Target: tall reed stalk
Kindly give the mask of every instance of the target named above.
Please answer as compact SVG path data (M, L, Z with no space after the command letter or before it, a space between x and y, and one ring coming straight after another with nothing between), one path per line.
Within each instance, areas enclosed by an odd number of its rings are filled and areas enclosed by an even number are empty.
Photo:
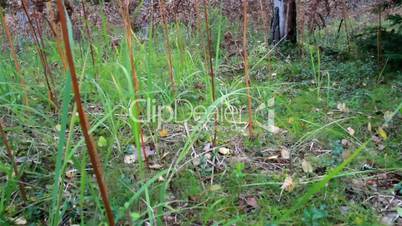
M81 4L84 16L84 23L85 29L87 36L90 48L90 51L92 63L95 68L96 63L95 58L95 53L93 45L93 40L90 29L89 28L87 14L86 10L85 3L84 1L81 1Z
M22 180L22 176L19 172L18 167L16 163L14 154L11 146L9 142L8 141L7 136L3 128L2 122L0 119L0 137L1 137L6 148L7 154L11 162L16 178L19 178L19 187L21 195L21 198L25 201L29 200L27 198L25 187Z
M90 126L83 106L81 101L81 97L80 93L79 84L76 72L69 38L69 34L67 26L67 21L65 13L65 9L62 0L57 0L57 6L59 14L66 54L69 68L76 105L79 116L81 129L83 133L91 163L94 169L102 200L104 204L105 209L109 224L110 225L115 226L113 213L110 205L109 200L106 184L104 180L104 175L100 159L96 149L96 146L92 137L89 132Z
M141 114L139 102L139 92L140 86L138 78L137 71L136 67L132 41L132 30L130 21L129 10L129 1L125 0L123 3L123 10L122 8L125 28L126 32L125 31L126 36L129 53L131 72L134 88L134 99L136 107L135 116L137 119L137 125L141 143L140 147L142 151L142 156L144 161L147 168L149 168L147 157L145 150L145 145L142 126L140 121L139 119Z
M164 4L164 0L159 0L159 8L160 14L162 18L163 31L165 42L165 48L167 53L167 58L169 69L169 75L172 87L173 92L177 91L176 90L176 85L174 77L173 65L172 54L170 43L168 26L167 22L166 13L165 15L166 9Z
M244 77L246 85L247 96L248 102L248 126L249 138L253 137L253 125L252 108L251 87L251 83L249 73L248 50L248 0L243 0L243 50L244 72Z
M204 12L205 26L207 38L207 58L209 69L210 82L211 88L211 92L212 102L216 102L216 95L215 80L215 76L212 59L212 38L211 31L209 25L209 12L208 14L209 6L209 0L204 0ZM218 113L219 112L215 111L214 116L214 129L212 145L215 147L216 145L217 136L218 120Z
M201 30L201 22L200 5L199 0L195 0L194 3L194 7L196 19L196 34L200 34Z
M378 20L377 37L377 62L379 66L382 64L381 50L382 48L381 40L382 26L382 9L380 5L378 8Z
M38 32L36 30L32 20L28 12L28 9L26 5L26 4L25 0L21 1L23 10L28 20L29 27L30 27L33 38L34 39L35 47L39 55L42 66L43 67L45 80L48 91L48 95L50 103L52 104L56 111L58 109L55 92L54 91L51 86L50 81L50 75L51 71L49 66L47 62L46 55L43 50L43 46L41 46L41 42L39 38Z
M9 43L9 46L12 57L15 65L16 71L16 73L19 78L19 82L24 92L23 102L25 106L29 104L27 88L25 80L21 71L21 67L17 56L13 41L13 38L10 31L7 20L6 16L4 14L3 19L3 27L5 31L6 36Z

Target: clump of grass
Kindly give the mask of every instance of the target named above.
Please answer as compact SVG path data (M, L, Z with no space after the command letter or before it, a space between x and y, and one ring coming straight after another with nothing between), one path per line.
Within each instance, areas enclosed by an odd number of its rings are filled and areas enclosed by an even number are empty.
M83 133L85 140L87 148L88 153L95 173L100 192L104 205L109 224L109 225L113 226L115 225L113 213L111 208L107 191L107 187L104 179L104 175L100 159L96 149L96 146L92 137L89 132L90 126L83 106L81 100L80 90L77 76L76 72L69 38L69 34L67 25L67 21L65 13L65 9L62 0L57 0L57 6L59 14L66 54L74 93L74 97L78 112L79 116L81 129Z

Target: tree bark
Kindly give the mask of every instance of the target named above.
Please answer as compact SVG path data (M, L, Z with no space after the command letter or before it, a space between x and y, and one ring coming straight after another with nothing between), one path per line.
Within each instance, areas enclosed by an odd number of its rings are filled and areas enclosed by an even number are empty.
M278 42L285 38L293 43L297 43L297 28L296 19L297 15L296 6L296 0L273 0L273 16L271 24L271 36L273 42Z

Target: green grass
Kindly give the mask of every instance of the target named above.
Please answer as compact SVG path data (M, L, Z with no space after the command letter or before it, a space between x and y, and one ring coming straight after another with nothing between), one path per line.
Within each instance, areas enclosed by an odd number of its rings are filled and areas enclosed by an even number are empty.
M315 224L378 225L382 216L373 208L367 208L361 198L370 195L368 189L350 197L351 182L358 179L365 180L380 173L401 172L400 150L402 139L400 131L400 107L402 81L397 78L387 80L382 84L377 84L378 72L369 59L335 57L326 51L312 50L312 58L302 57L286 45L272 49L263 45L263 33L250 30L250 73L252 80L253 109L265 106L253 116L262 126L268 123L269 110L275 110L275 124L283 131L274 135L261 128L255 128L256 138L248 140L246 127L247 115L243 108L243 115L234 119L236 124L220 120L217 147L206 155L204 148L213 136L213 112L224 108L235 110L248 105L241 69L236 69L241 63L241 56L227 57L227 51L221 45L225 31L232 31L235 36L242 37L238 29L216 11L211 9L211 18L217 97L215 103L210 100L208 71L202 44L204 37L179 22L168 26L177 91L171 92L162 29L158 26L145 42L136 36L133 41L140 86L139 96L153 100L157 105L174 107L176 100L181 99L206 108L204 112L184 123L150 121L142 124L147 145L157 153L150 157L151 165L162 165L160 169L149 170L141 168L139 160L131 166L122 161L130 145L139 144L137 128L130 113L134 94L126 41L121 41L117 49L111 48L110 37L104 23L101 29L93 33L96 61L95 68L91 61L89 44L84 41L74 48L84 104L89 113L91 133L97 142L102 136L107 143L98 147L104 168L115 219L139 225L149 222L154 225L162 224L164 220L176 218L183 225L201 224L224 225L266 225L270 224L307 225ZM105 223L104 210L88 159L73 104L70 83L63 71L53 40L47 40L49 48L47 52L56 80L56 88L62 109L54 115L49 104L38 58L32 45L26 43L19 55L24 75L30 90L30 106L22 105L23 93L16 79L15 69L7 51L0 58L0 92L0 112L10 131L10 139L20 157L27 157L19 163L28 185L29 206L23 207L17 193L17 187L6 158L1 153L0 176L1 198L0 207L0 224L12 224L13 218L22 217L36 223L45 218L45 224L56 225L62 221L85 225ZM344 53L345 40L341 38L334 42L333 31L329 30L330 37L323 36L310 46L324 46ZM370 143L362 145L376 135L376 130L383 126L385 112L397 112L385 128L388 138L379 144ZM282 191L281 186L287 176L292 176L296 188L291 192ZM308 159L314 167L314 173L303 173L301 159ZM291 151L292 164L280 158L280 151L284 146ZM188 107L178 104L178 118L182 119L189 115ZM243 201L250 197L256 198L258 208L252 208ZM231 155L225 156L219 153L221 146L236 151ZM341 113L337 108L337 103L345 103L350 111ZM376 167L371 171L364 171L361 166L370 162ZM169 130L169 137L161 137L159 125ZM276 105L267 108L268 100L274 97ZM350 145L340 147L342 139L347 139ZM66 177L66 171L75 170L73 177ZM348 126L356 130L354 135L347 133ZM268 51L270 58L272 71L268 70ZM196 152L200 163L193 164ZM112 30L113 34L121 34L121 29ZM147 109L146 103L140 103L141 109ZM346 206L349 211L345 214L340 213ZM389 195L390 189L380 191ZM384 149L379 150L378 145L384 145ZM370 122L372 131L366 128Z

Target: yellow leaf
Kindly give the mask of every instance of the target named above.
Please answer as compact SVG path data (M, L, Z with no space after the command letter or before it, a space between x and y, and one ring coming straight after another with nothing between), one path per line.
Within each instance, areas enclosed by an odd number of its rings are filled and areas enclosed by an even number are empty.
M164 129L160 130L159 133L160 137L164 138L168 136L169 136L169 134L168 130Z
M387 140L388 138L388 136L386 132L383 128L380 127L377 132L378 132L378 134L383 140Z
M288 176L283 183L281 187L282 189L287 191L288 192L292 192L294 190L295 186L295 185L291 176Z

